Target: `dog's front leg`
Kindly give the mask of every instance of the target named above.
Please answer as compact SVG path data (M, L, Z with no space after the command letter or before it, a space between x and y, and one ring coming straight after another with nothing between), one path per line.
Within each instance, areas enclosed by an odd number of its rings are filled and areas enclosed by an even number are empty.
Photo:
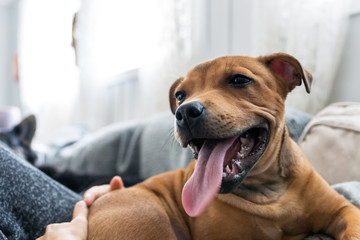
M95 240L126 239L159 240L173 240L177 239L170 220L162 204L154 194L142 189L136 188L129 188L121 190L113 191L96 200L90 209L89 215L88 240Z
M360 239L360 210L351 204L349 202L346 206L342 207L340 211L338 212L336 217L330 225L329 230L334 232L333 236L335 236L337 240L338 239L345 240L356 240Z
M312 218L312 224L314 232L321 232L333 237L336 240L360 240L360 210L335 192L331 190L328 195L324 194L322 196L324 197L319 197L316 199L322 199L323 206L317 205L317 209Z

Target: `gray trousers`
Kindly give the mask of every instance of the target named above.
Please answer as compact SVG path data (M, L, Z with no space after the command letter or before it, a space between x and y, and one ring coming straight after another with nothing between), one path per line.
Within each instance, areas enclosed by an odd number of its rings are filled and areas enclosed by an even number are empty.
M21 239L34 239L44 234L46 226L51 223L57 223L71 220L73 207L77 201L81 200L82 197L56 182L22 159L14 153L6 146L0 142L0 239Z

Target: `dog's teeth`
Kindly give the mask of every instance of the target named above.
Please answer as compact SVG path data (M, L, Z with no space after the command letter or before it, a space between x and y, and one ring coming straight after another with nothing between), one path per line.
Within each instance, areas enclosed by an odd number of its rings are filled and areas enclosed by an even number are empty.
M240 171L241 169L241 162L236 162L235 164Z
M243 144L248 144L249 140L247 138L241 137L240 138L240 142Z
M242 146L241 149L241 151L248 151L250 149L249 146Z
M225 178L227 175L224 171L222 176Z
M244 153L237 152L237 159L243 159L245 157Z
M231 170L228 164L225 168L225 172L228 174L232 173L231 172Z

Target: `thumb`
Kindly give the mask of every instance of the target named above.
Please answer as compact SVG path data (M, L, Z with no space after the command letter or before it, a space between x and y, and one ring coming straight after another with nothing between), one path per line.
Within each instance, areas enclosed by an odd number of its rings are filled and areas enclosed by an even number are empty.
M73 213L73 219L77 217L82 217L86 219L87 219L88 215L88 209L86 204L84 200L80 200L82 201L77 202L74 208Z
M111 191L123 188L124 186L122 179L120 176L114 176L111 181L110 184L110 189Z

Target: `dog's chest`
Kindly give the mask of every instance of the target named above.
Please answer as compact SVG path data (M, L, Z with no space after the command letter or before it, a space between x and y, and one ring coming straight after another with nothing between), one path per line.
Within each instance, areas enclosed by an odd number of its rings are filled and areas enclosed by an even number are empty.
M189 220L191 229L192 239L239 239L243 240L266 239L283 239L283 233L277 223L268 219L254 217L254 216L241 210L231 207L219 201L214 201L214 203L200 216L196 218L192 218Z

